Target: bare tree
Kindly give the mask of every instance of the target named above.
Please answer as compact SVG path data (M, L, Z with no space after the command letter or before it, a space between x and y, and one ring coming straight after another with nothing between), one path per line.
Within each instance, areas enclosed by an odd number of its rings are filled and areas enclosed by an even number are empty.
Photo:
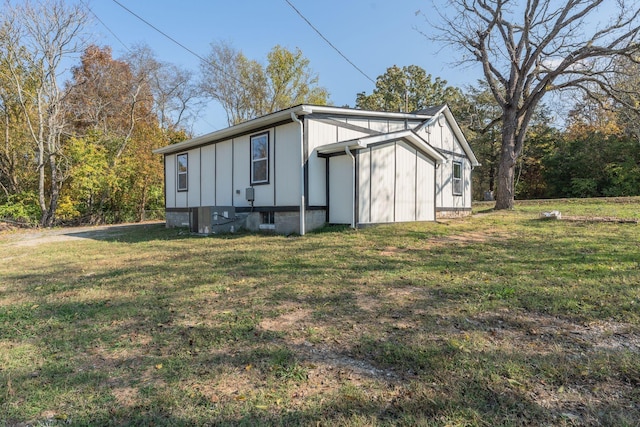
M514 182L516 162L522 152L526 132L538 104L547 93L553 91L580 90L595 97L604 92L610 96L618 96L613 84L616 73L616 59L623 57L636 61L640 46L638 42L640 8L635 0L529 0L525 2L505 0L450 0L439 13L441 21L433 25L440 31L433 39L464 51L462 62L479 62L491 91L501 110L502 129L500 158L497 177L496 209L511 209L514 205ZM597 22L605 16L608 22Z
M3 48L8 59L5 63L13 88L23 112L29 136L35 147L38 176L38 198L42 214L40 223L45 227L53 224L61 187L65 179L63 144L63 132L65 125L65 113L63 109L63 99L66 93L59 84L59 79L64 70L63 61L82 50L82 31L87 19L86 10L79 4L71 5L61 0L25 1L15 5L5 2L2 26Z
M177 65L157 60L155 53L146 45L139 45L134 47L124 59L129 64L136 74L146 76L154 102L154 111L157 115L159 123L163 131L176 130L180 129L189 130L197 116L197 112L203 103L203 99L199 94L199 89L195 81L194 73Z

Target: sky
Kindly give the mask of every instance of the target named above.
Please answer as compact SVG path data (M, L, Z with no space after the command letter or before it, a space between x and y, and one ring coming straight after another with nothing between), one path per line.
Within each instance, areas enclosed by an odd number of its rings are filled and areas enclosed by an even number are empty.
M431 0L289 0L326 38L363 72L362 73L341 56L284 0L117 0L123 5L192 51L203 57L209 52L211 42L226 41L246 56L265 65L268 52L277 44L292 50L298 47L310 62L310 67L319 77L319 84L329 90L331 104L338 106L354 106L357 92L371 93L375 86L374 80L392 66L418 65L434 77L442 77L451 85L461 87L474 83L482 76L479 68L462 68L454 66L458 53L428 40L421 32L429 33L433 31L422 14L433 17L434 13ZM128 47L138 44L147 44L155 53L158 60L173 63L199 74L199 59L146 24L112 0L77 0L89 5L94 19L90 26L96 45L112 47L114 57L125 55ZM227 127L226 116L218 103L211 102L201 112L193 127L194 136Z

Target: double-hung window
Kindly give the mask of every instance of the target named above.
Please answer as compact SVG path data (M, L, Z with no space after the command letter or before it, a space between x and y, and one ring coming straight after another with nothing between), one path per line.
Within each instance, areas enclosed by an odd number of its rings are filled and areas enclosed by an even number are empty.
M188 191L188 154L185 153L177 155L177 191Z
M453 177L452 175L453 193L455 195L462 195L463 190L462 169L462 162L453 162Z
M265 184L269 182L269 133L262 133L262 134L251 136L251 184Z

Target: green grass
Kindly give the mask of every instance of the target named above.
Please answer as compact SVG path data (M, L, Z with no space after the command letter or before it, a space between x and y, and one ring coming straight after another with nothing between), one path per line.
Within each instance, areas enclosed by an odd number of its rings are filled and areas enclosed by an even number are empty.
M539 220L540 212L559 209L563 215L640 219L640 198L519 202L512 212L493 212L480 203L473 217L442 222L380 226L356 231L334 226L300 237L242 234L202 238L160 225L144 225L109 232L76 234L77 239L23 240L24 231L0 234L0 425L346 425L637 425L640 408L640 225Z

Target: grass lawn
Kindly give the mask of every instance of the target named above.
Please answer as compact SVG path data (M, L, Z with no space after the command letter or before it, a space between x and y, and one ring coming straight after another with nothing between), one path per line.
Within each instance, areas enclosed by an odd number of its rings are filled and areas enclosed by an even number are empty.
M241 234L203 238L155 224L93 232L69 230L48 238L33 236L33 230L0 233L0 425L423 425L446 426L547 425L640 425L640 224L539 219L540 212L557 209L565 216L640 218L640 199L571 200L518 203L514 212L491 212L486 205L477 205L474 217L440 222L381 226L356 231L334 227L300 237Z

